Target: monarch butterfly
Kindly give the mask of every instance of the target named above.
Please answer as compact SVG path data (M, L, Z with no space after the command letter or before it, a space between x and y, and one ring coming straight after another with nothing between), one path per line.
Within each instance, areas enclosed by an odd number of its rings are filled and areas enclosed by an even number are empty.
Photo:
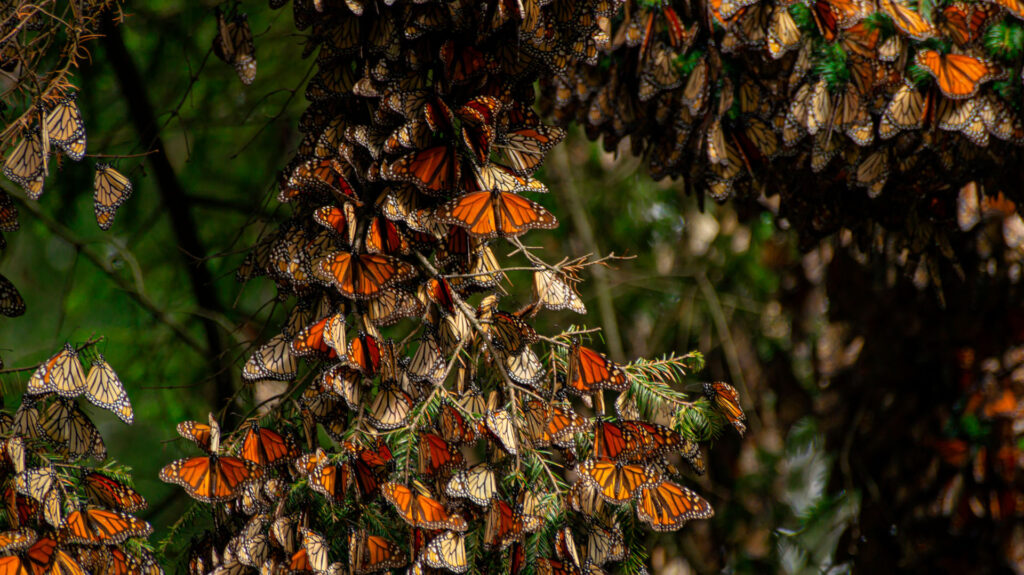
M787 7L783 5L778 5L773 8L766 39L766 43L769 54L774 59L779 59L788 52L799 47L801 38L801 32Z
M343 398L350 409L357 410L359 406L362 390L360 374L344 364L340 363L327 369L321 374L320 387L324 390L330 391Z
M657 531L674 531L680 529L689 519L706 519L714 516L714 510L706 500L692 490L663 479L640 486L637 498L637 515L639 519L648 523Z
M9 317L17 317L25 313L26 308L24 300L12 282L0 274L0 314Z
M242 442L241 457L258 465L264 467L276 464L283 461L287 462L296 459L299 455L299 449L293 438L289 435L282 435L272 430L262 428L253 420Z
M13 429L14 434L27 439L39 437L40 419L39 411L35 403L30 397L26 395L22 398L22 402L14 416Z
M441 436L428 432L420 432L419 436L418 463L418 469L421 474L431 476L441 473L447 473L465 466L465 459L457 446L446 442Z
M402 288L392 288L374 299L370 300L365 305L366 316L374 325L381 326L391 325L402 319L410 317L422 317L424 310L424 304L417 299L415 295Z
M303 454L294 461L294 466L296 470L300 475L307 476L317 468L327 464L328 459L326 453L323 449L318 447L315 452Z
M146 522L124 513L100 509L86 509L73 512L65 520L58 533L61 539L73 544L93 545L97 544L110 545L117 545L132 537L148 537L152 531L151 526Z
M495 138L494 120L501 108L501 103L498 99L488 96L478 96L464 103L456 113L462 122L461 133L462 142L470 152L470 157L479 167L487 164L491 154L491 148Z
M455 573L465 573L469 567L467 560L465 546L465 538L463 534L458 534L452 531L445 531L430 541L423 552L423 560L427 566L435 568L442 568Z
M608 460L590 460L579 463L576 469L582 480L597 488L600 495L607 502L619 505L633 498L640 486L650 483L657 479L658 475L651 469L641 465L622 464Z
M315 222L328 229L333 231L341 238L351 245L352 241L349 234L353 227L349 225L349 221L355 222L355 217L354 206L348 202L344 202L345 209L336 206L332 204L325 205L313 212L313 218Z
M742 436L746 432L746 427L745 423L746 417L740 405L739 395L735 388L728 384L723 382L715 382L713 383L705 383L703 387L704 393L712 404L725 415L730 422Z
M840 98L837 104L838 114L836 125L859 146L863 147L870 146L874 140L874 128L871 116L864 101L853 84L849 84L846 90Z
M567 282L563 281L556 272L549 270L543 270L534 273L533 280L533 300L552 310L568 309L580 314L586 314L586 308L580 297Z
M484 549L504 549L513 543L522 540L525 533L534 531L542 522L536 517L532 516L528 517L523 513L522 506L518 505L514 508L501 499L495 499L488 509L485 517L484 544Z
M303 547L306 552L308 565L313 572L318 574L327 572L330 562L328 556L329 547L323 536L312 530L305 528L299 528L303 539Z
M696 444L683 438L680 434L664 426L641 421L622 421L616 424L606 422L596 425L594 456L600 458L605 457L625 461L645 460L663 455L675 451L683 451L686 458L696 448Z
M218 31L213 41L214 54L223 61L233 66L243 84L248 85L254 81L257 70L257 63L255 57L255 48L251 30L245 13L239 13L229 20L225 19L222 13L218 9L217 14Z
M0 465L12 467L17 474L25 470L25 442L20 436L15 436L0 442L2 446L2 453L0 453Z
M367 411L367 420L376 428L382 430L396 429L405 425L415 402L410 395L393 384L383 384Z
M579 395L592 395L603 389L618 391L625 391L629 386L629 380L622 368L601 354L595 351L580 345L578 341L574 341L569 351L568 358L568 390Z
M346 442L343 447L351 453L355 455L357 460L362 462L372 467L380 467L386 465L393 459L393 455L387 444L382 438L378 437L376 441L372 447L360 449L356 445Z
M349 536L349 567L352 572L359 575L403 567L407 564L408 559L404 551L397 545L382 537L368 534L363 530L352 532Z
M896 92L885 109L879 124L879 138L888 139L893 137L903 130L916 130L921 128L932 106L931 92L926 96L909 84L904 84Z
M448 280L444 278L432 278L428 280L425 288L426 294L430 301L437 305L438 309L444 314L454 313L456 308L455 297L452 287Z
M38 130L24 134L23 138L5 160L3 172L6 177L23 188L30 199L37 200L42 194L44 190L44 179L48 173L47 164L48 160Z
M456 313L444 316L440 320L440 325L438 331L440 342L443 350L445 354L452 354L458 347L460 342L465 342L463 347L468 347L475 336L475 333L469 319L461 310L457 310Z
M239 563L252 567L259 568L268 557L270 550L268 536L262 532L263 522L257 519L252 519L243 529L241 533L236 536L229 542L226 550L232 552Z
M17 552L26 549L36 542L37 538L37 533L32 529L23 527L23 528L0 532L0 552L4 553Z
M85 397L92 403L97 406L110 411L127 424L131 424L133 420L133 411L127 394L122 383L112 368L106 361L102 354L98 354L94 360L86 378L85 391Z
M435 211L435 218L440 222L465 228L468 234L477 238L517 237L531 229L552 229L558 226L557 219L538 203L511 192L479 191L464 195L443 205Z
M210 452L211 450L213 430L211 426L194 421L185 421L177 424L176 430L180 436L191 441L196 445L205 451Z
M953 99L963 99L972 97L977 93L983 84L989 81L1002 79L1006 77L1006 72L1001 67L990 61L961 54L942 54L934 50L921 50L915 56L915 63L926 71L935 79L940 90L946 97Z
M449 85L459 85L467 83L474 78L490 71L495 71L496 66L490 56L472 45L457 45L453 40L447 40L441 47L439 55L444 66L445 77Z
M350 470L348 465L323 465L314 469L309 475L309 484L312 489L324 495L331 504L338 505L344 500L344 495L351 483L350 476Z
M465 498L482 507L487 507L497 495L497 479L494 471L488 464L478 464L468 469L460 471L453 476L446 485L445 492L448 497Z
M598 521L591 521L587 527L587 541L584 554L587 560L597 565L602 565L609 562L615 562L624 560L628 553L623 536L616 522L611 528L607 528Z
M440 435L446 442L457 444L462 444L471 443L476 440L477 435L473 426L468 423L461 412L443 399L438 409L438 415L435 421Z
M588 431L588 421L574 412L569 405L552 405L540 400L528 400L524 407L525 433L535 447L542 447L553 444L562 447L571 447L574 434Z
M524 347L520 353L512 355L504 356L505 368L508 375L515 383L532 387L536 385L545 375L544 367L534 352L528 347Z
M379 296L382 292L398 283L411 279L417 275L416 269L408 263L391 256L376 254L355 254L347 252L338 252L317 260L314 269L319 273L321 278L337 288L344 296L355 299L371 299Z
M639 100L645 102L664 92L677 89L683 82L675 67L676 54L671 48L660 42L653 44L650 55L645 60L640 76L640 81L637 94Z
M78 352L69 344L65 344L64 349L41 365L33 374L28 381L26 393L30 395L38 395L46 393L56 393L63 397L75 397L83 393L86 389L86 377L83 369L78 359Z
M365 498L369 498L376 494L380 486L380 481L387 470L382 466L374 466L361 459L356 459L351 462L352 469L359 495Z
M836 38L838 31L848 29L861 21L868 15L868 11L862 0L816 0L812 7L812 13L820 33L830 42Z
M86 136L85 127L76 102L77 94L72 94L59 100L46 115L43 128L49 141L57 145L71 160L80 161L86 152Z
M937 30L921 15L897 0L879 0L879 7L890 17L897 28L907 36L919 42L937 36Z
M496 297L490 295L481 302L477 312L477 317L486 332L491 346L496 350L508 355L516 355L522 352L525 347L536 342L538 338L537 332L518 316L498 310Z
M40 506L32 499L17 493L13 487L7 487L3 493L3 498L5 510L11 519L11 526L20 525L29 521L29 519L36 516ZM59 517L56 523L59 524ZM58 510L59 508L59 499L58 501Z
M828 90L828 84L825 78L823 77L816 82L807 102L806 111L807 111L804 126L810 135L816 135L827 127L831 121L832 113L832 100Z
M466 522L459 514L449 514L445 509L442 504L427 495L415 492L409 487L390 482L386 482L380 487L385 498L398 512L403 519L415 528L435 530L448 529L453 531L464 532L468 527Z
M447 375L447 362L443 354L433 326L426 325L424 329L424 333L420 340L419 346L413 356L412 360L407 369L411 379L416 382L427 382L433 385L440 385Z
M573 537L571 528L567 526L558 529L555 533L555 539L554 546L556 556L561 560L571 562L572 565L579 568L581 564L579 554Z
M257 350L248 360L243 368L242 377L249 381L268 379L283 381L291 380L297 375L298 361L291 351L291 340L283 333L273 337Z
M526 176L535 172L542 164L548 152L565 138L566 132L561 128L553 126L537 125L530 127L525 127L504 133L496 145L504 155L514 173L521 176Z
M483 191L507 192L520 193L524 192L549 193L547 187L539 180L528 175L522 176L517 174L509 167L496 163L490 163L473 171L471 178L465 178L463 183L466 192Z
M310 356L327 359L332 359L337 355L334 347L325 341L325 330L332 317L327 317L303 328L291 341L290 346L292 354L299 357L306 357Z
M147 503L141 495L130 487L97 472L88 472L83 477L86 494L91 500L109 507L132 513L140 511L146 507Z
M165 482L180 485L193 498L206 503L216 503L230 501L237 498L245 485L262 477L263 470L255 463L234 457L211 455L176 460L163 468L160 473L160 479Z
M459 157L455 149L447 145L440 145L413 152L389 164L386 172L389 179L395 181L413 183L427 194L440 195L455 190L460 179L461 171Z
M74 460L87 456L91 456L100 461L106 459L107 452L101 435L89 418L80 409L74 401L59 399L47 407L39 433L56 445L58 451L66 455L69 459Z
M99 227L105 231L112 226L117 209L129 198L133 190L133 186L129 179L107 164L98 162L95 167L94 186L94 213Z
M57 548L57 541L48 537L41 537L22 555L15 555L0 558L0 572L12 575L40 575L44 573L58 575L85 575L84 570L73 558L64 551Z
M997 3L986 4L984 3L970 4L962 2L954 2L941 10L941 19L939 25L941 30L960 46L965 46L974 42L982 36L984 28L998 13Z
M499 446L505 451L511 455L518 455L518 447L517 428L513 421L511 414L504 409L491 409L485 414L484 421L485 429L490 432L490 436L497 440Z

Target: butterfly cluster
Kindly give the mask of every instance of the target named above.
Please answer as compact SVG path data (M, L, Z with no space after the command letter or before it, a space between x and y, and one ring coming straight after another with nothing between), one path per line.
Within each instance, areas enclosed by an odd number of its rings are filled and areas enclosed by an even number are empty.
M20 575L57 572L67 575L159 575L164 573L150 553L140 544L153 532L149 524L131 514L146 508L146 500L125 482L124 472L106 464L101 469L74 462L84 459L106 462L107 452L98 430L75 399L80 396L131 424L134 413L120 380L101 354L94 354L90 370L85 372L76 349L69 346L39 366L28 382L28 387L14 416L0 411L0 475L2 482L4 531L0 531L0 571Z
M962 397L952 417L948 416L943 426L945 434L930 441L934 461L929 475L940 488L926 511L931 516L948 518L950 528L958 533L983 520L997 524L1018 521L1024 514L1024 454L1020 447L1024 431L1024 349L1019 345L1008 348L1000 357L978 358L973 348L963 348L957 352L956 366Z
M951 218L959 189L971 183L991 195L1005 193L1016 199L1016 176L1024 130L1020 114L1020 62L1007 35L1020 28L1024 7L1013 0L912 5L898 0L713 0L703 3L630 1L612 20L611 38L594 63L580 61L564 73L541 76L541 108L560 124L579 123L591 139L602 139L607 151L627 149L644 158L654 178L681 177L688 190L721 201L779 195L779 217L800 233L809 248L821 238L846 228L870 244L876 226L894 232L892 237L915 256L957 230Z
M295 0L294 22L309 35L305 53L318 63L305 94L311 104L299 121L303 137L296 156L281 173L278 199L292 207L291 217L258 241L237 272L242 281L265 275L278 286L278 299L292 306L283 327L250 356L242 371L246 382L288 381L287 401L274 401L264 418L279 422L276 431L249 422L220 441L216 423L187 423L178 431L208 453L170 463L160 476L209 505L220 529L197 539L189 552L192 572L371 572L402 567L413 572L521 569L527 561L546 573L596 573L643 550L636 540L645 528L670 532L714 514L710 503L689 487L680 469L703 474L705 466L698 438L680 433L686 410L712 413L743 428L737 392L724 383L709 387L709 400L690 401L670 385L693 366L673 356L655 381L589 347L585 330L546 337L530 322L541 310L587 312L574 286L588 258L547 264L519 239L530 230L556 228L558 219L540 202L548 188L535 176L549 150L566 136L563 129L544 124L533 110L535 81L540 74L569 71L578 59L596 59L618 4L581 2L432 2L336 3ZM502 246L519 253L532 277L530 302L516 310L503 307L508 277L498 258ZM637 394L646 384L658 393Z

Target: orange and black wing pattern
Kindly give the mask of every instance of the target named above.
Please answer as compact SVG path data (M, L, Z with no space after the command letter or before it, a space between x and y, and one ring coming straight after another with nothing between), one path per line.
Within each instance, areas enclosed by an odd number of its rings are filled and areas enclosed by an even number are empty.
M165 466L159 474L162 481L179 485L184 488L192 498L208 503L226 502L237 498L246 484L262 477L263 473L258 465L250 461L234 457L210 455L180 459Z
M629 380L623 369L617 364L598 352L582 346L578 342L574 342L569 352L568 363L569 371L567 381L568 390L578 395L592 395L603 389L618 391L625 391L629 386Z
M735 388L725 382L704 383L704 393L709 400L718 410L722 412L729 421L742 436L746 430L746 416L740 404L739 394Z
M464 195L443 205L434 213L438 221L464 228L469 235L478 238L517 237L532 229L552 229L558 226L557 219L540 204L512 192L486 191L476 191Z
M460 532L465 531L468 527L465 520L459 515L449 513L441 503L429 496L423 495L404 485L389 482L383 484L381 489L385 498L398 512L402 519L415 528L432 530L447 529Z
M273 465L278 463L291 461L297 458L300 454L298 447L290 435L282 435L273 430L262 428L253 421L242 442L241 457L262 467Z

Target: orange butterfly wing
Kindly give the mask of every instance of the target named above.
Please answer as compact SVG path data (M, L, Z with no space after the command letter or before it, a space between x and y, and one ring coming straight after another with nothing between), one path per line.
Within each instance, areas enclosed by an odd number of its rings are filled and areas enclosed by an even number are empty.
M942 54L934 50L922 50L915 56L915 62L929 72L935 79L942 93L950 99L964 99L976 95L982 84L988 81L1004 77L1005 73L996 65L975 57L959 54Z
M713 517L714 511L710 504L698 494L687 488L666 480L657 483L641 486L637 504L637 514L640 519L649 523L654 530L661 531L672 531L677 530L683 526L688 519L704 519Z
M539 204L512 192L477 191L464 195L442 206L435 214L440 221L465 228L468 234L478 238L517 237L528 230L537 228L550 229L557 227L557 219Z
M283 436L275 431L261 428L254 423L250 428L243 441L241 454L242 458L262 466L272 465L281 461L288 461L296 459L299 455L298 447L290 437Z
M202 456L177 460L161 469L160 477L162 481L179 485L186 489L190 496L200 501L212 503L229 501L239 496L242 486L263 476L262 470L254 463L234 457Z
M633 498L640 486L651 482L652 477L645 467L638 465L625 465L606 460L589 460L578 465L577 469L580 476L598 490L603 499L611 503L621 504Z
M399 159L388 166L388 174L392 180L408 182L416 185L427 193L441 194L456 188L460 177L460 169L457 152L452 148L446 145L441 145L414 152Z
M117 508L129 512L136 512L146 507L147 503L143 497L133 489L121 483L95 472L89 472L83 477L87 494L98 502L113 508Z
M592 394L599 390L604 389L623 391L627 389L629 385L628 379L622 368L598 352L582 346L577 343L573 345L569 355L569 376L568 381L569 389L577 394L586 395Z

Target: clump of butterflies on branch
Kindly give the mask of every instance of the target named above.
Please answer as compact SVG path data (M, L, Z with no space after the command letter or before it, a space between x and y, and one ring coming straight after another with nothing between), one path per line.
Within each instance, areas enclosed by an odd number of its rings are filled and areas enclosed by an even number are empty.
M278 300L290 308L284 324L249 357L241 375L255 386L288 381L286 388L258 405L259 415L226 434L215 420L182 423L177 431L205 453L167 464L160 476L202 503L175 525L165 547L178 549L193 573L365 573L407 567L411 573L536 570L543 573L599 573L615 562L631 573L643 570L645 530L672 531L714 514L709 502L686 484L706 469L700 445L727 424L746 430L738 392L723 382L684 392L687 378L703 367L699 353L619 364L594 347L596 329L572 328L548 337L530 324L542 310L587 313L574 287L587 267L613 259L586 257L548 262L520 239L529 230L556 228L558 220L540 201L547 188L535 175L549 150L565 137L564 129L543 124L532 108L537 75L564 67L603 38L602 27L619 9L618 3L554 2L524 14L516 3L327 2L295 0L294 23L307 34L304 57L315 57L316 71L308 85L298 153L281 173L279 200L293 207L290 217L262 235L237 272L243 282L265 275L277 285ZM220 12L218 42L233 41L233 47L217 49L245 81L253 34L234 5ZM532 281L530 301L512 310L504 298L514 273L528 273ZM194 542L181 550L188 532Z
M962 395L952 411L943 410L942 435L928 438L932 460L920 482L931 491L932 500L922 499L921 514L928 517L946 518L951 532L963 532L985 523L1010 526L1016 524L1017 528L1000 530L1001 548L1009 563L1015 560L1014 552L1024 541L1024 533L1018 524L1024 514L1024 403L1024 346L1016 342L994 357L979 357L976 349L967 346L956 351L955 370Z
M18 0L4 5L0 10L0 66L4 80L0 94L0 116L5 127L0 134L0 154L3 158L2 172L7 179L21 187L25 200L36 201L44 194L47 177L66 160L79 162L86 156L87 146L86 128L77 102L77 89L71 82L72 70L90 56L86 44L96 38L102 18L117 19L118 2L112 0L78 3L64 2L58 12L31 0ZM118 209L132 194L131 181L108 162L99 162L95 164L94 187L94 212L98 226L103 230L111 229ZM15 286L0 274L0 315L15 317L25 313L25 303ZM18 210L13 196L0 188L0 232L16 232L20 227ZM0 251L7 243L0 233Z
M938 264L970 259L977 248L957 224L958 210L977 208L977 196L1002 199L1010 229L1005 246L1019 253L1024 234L1020 213L1021 145L1024 141L1021 105L1024 4L1014 0L954 1L934 0L746 0L666 1L630 0L604 30L606 41L560 73L541 75L541 110L562 125L578 122L590 139L602 139L606 151L629 151L644 158L654 178L681 177L686 189L704 198L758 201L775 211L783 224L799 232L804 249L811 249L822 238L845 230L864 253L884 252L881 260L898 263L911 274L924 270L925 283L939 284Z
M163 573L146 543L152 529L148 523L132 515L148 506L144 498L130 486L129 470L108 459L102 436L82 406L87 402L109 412L129 425L135 417L128 396L116 373L94 346L102 339L92 339L77 348L69 345L37 367L27 382L27 388L14 415L0 410L0 473L3 504L0 508L0 571L14 575L37 575L48 573L67 575L159 575ZM88 370L83 365L83 359L88 359Z

